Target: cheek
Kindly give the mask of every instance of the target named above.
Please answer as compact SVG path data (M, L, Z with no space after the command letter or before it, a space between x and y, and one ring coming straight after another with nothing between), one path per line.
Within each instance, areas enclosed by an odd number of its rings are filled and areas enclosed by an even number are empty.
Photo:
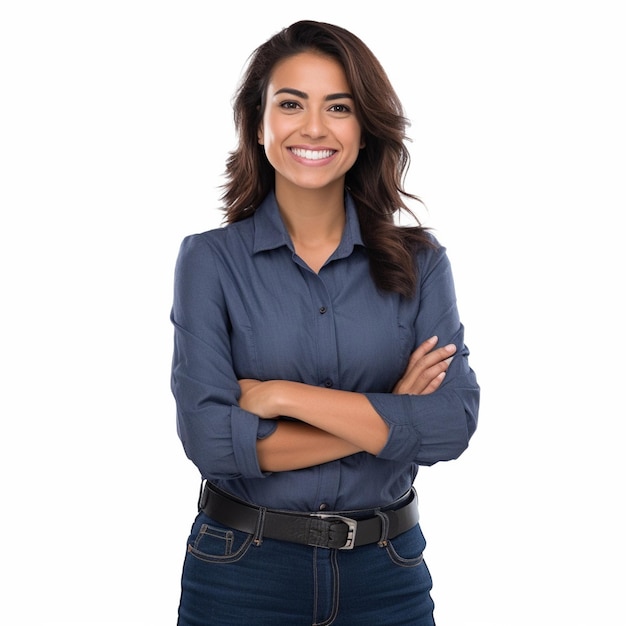
M361 150L365 147L365 143L359 130L356 133L352 135L352 139L349 144L343 144L346 145L350 145L351 156L355 162L358 157Z
M344 146L351 146L352 149L357 152L365 146L365 142L361 128L359 124L355 123L352 127L346 128L343 134L344 142Z
M280 130L275 124L264 122L259 131L260 143L265 146L266 152L275 148L280 142Z
M263 146L266 156L272 165L276 165L275 164L276 159L280 152L279 144L275 136L270 132L265 131L263 135Z

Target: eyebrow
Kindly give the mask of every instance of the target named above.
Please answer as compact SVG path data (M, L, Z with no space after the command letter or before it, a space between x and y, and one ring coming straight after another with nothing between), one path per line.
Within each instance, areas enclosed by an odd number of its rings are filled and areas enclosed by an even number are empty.
M274 96L279 94L284 93L290 94L304 99L308 99L310 97L306 93L295 89L289 88L281 88L275 92ZM349 93L340 93L330 94L325 96L324 100L329 101L348 98L349 99L353 99L353 96Z

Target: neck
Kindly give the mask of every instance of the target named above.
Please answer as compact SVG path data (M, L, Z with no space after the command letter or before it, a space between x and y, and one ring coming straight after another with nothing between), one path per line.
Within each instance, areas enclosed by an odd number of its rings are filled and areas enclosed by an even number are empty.
M285 225L293 241L305 242L309 245L321 244L329 241L337 243L341 238L345 222L344 188L343 184L321 189L295 189L281 185L277 182L275 193L278 206Z

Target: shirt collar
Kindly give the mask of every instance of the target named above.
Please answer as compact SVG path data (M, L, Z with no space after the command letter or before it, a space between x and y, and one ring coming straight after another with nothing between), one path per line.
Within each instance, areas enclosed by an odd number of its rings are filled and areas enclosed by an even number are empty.
M254 224L254 241L253 254L260 252L286 246L293 252L294 248L279 211L274 192L272 190L256 210L253 216ZM364 246L356 209L354 202L350 194L346 192L345 198L346 222L340 243L332 258L341 258L349 256L356 245Z

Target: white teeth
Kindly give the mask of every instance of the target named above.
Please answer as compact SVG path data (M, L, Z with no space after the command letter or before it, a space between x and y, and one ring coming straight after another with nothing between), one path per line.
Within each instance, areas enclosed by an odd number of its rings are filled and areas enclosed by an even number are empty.
M309 160L318 160L330 157L335 151L329 150L307 150L295 148L291 148L292 152L297 156Z

